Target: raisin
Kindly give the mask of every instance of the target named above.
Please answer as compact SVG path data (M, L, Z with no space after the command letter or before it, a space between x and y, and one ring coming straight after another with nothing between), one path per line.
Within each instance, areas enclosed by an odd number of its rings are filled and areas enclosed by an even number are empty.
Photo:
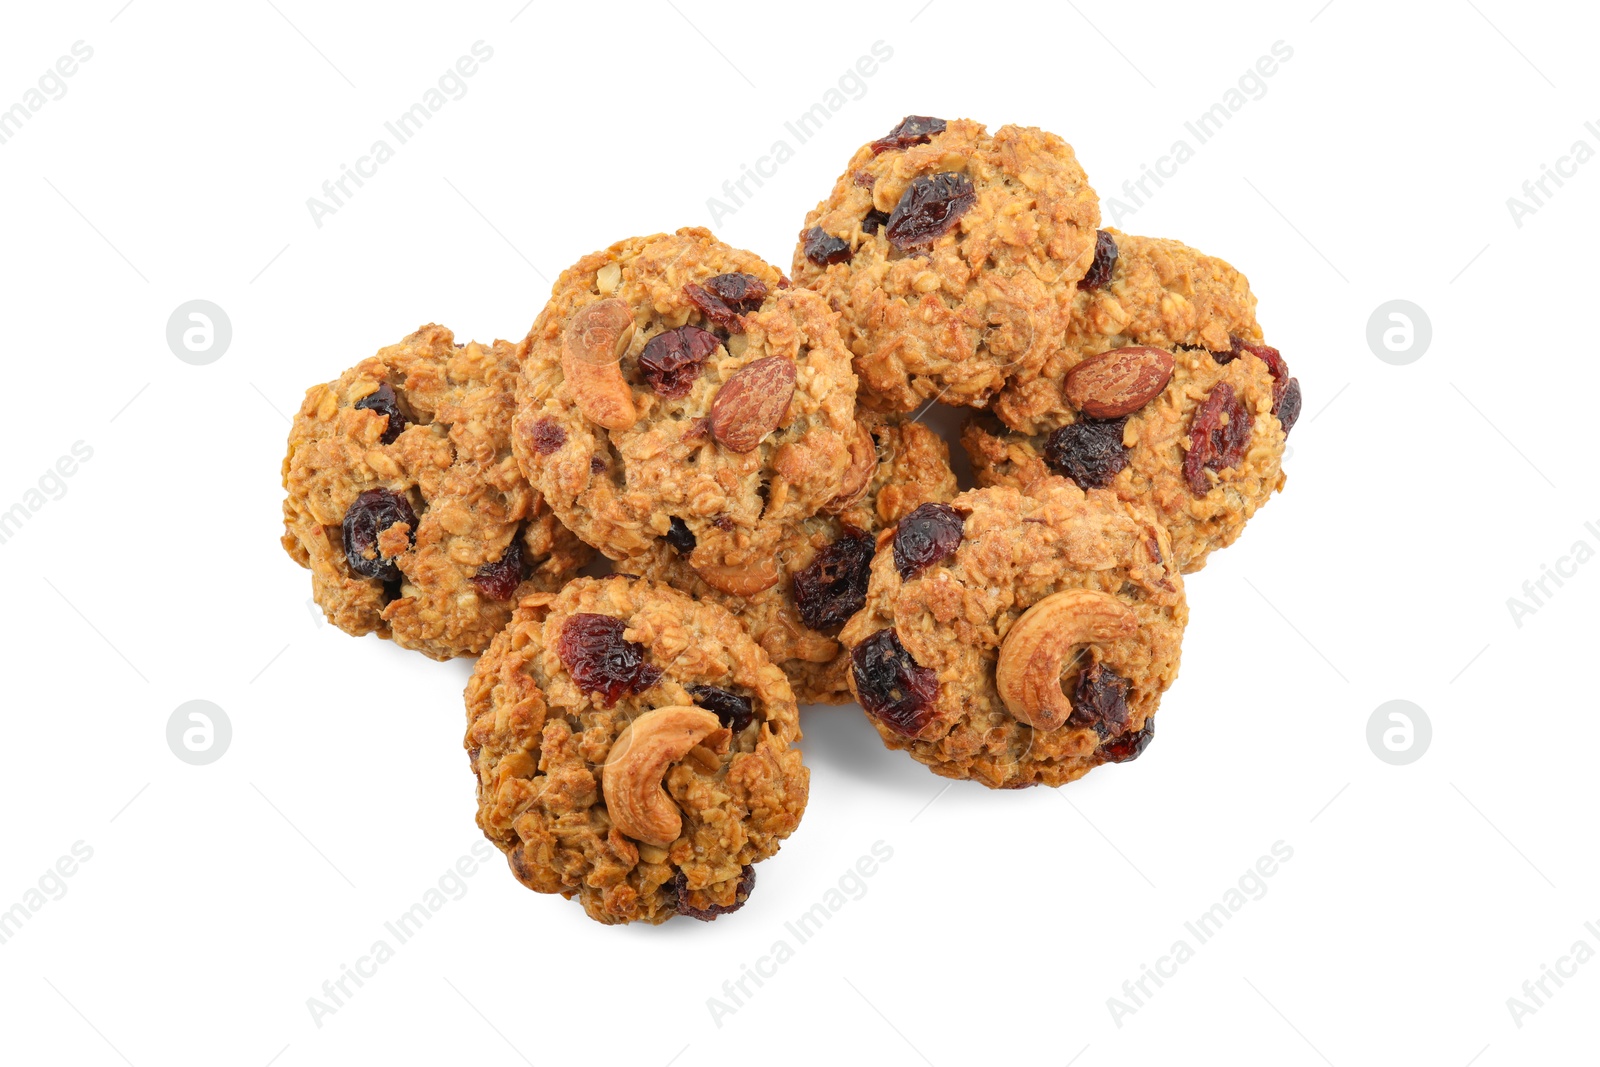
M751 724L754 719L753 702L748 698L719 687L706 685L694 685L687 687L697 705L711 711L717 715L723 726L738 734Z
M713 904L705 908L696 908L689 904L687 881L686 876L681 870L674 877L673 885L677 895L677 913L703 921L713 921L720 916L737 911L744 905L753 889L756 878L754 865L743 865L740 878L735 889L735 902L729 905Z
M846 525L841 536L831 544L820 550L809 565L795 574L793 580L793 596L802 620L807 627L819 631L827 631L843 625L864 606L875 543L873 535Z
M398 583L401 574L394 561L383 556L378 546L380 535L394 525L405 523L410 527L410 540L414 545L418 521L405 495L380 487L360 494L345 513L342 525L344 546L349 569L357 576Z
M1302 410L1302 397L1301 388L1297 378L1290 378L1274 412L1282 426L1283 432L1287 436L1297 422Z
M902 578L906 579L953 554L962 541L964 520L960 513L948 504L930 502L920 506L905 516L898 525L893 540L893 555L896 568Z
M686 325L656 335L647 342L638 359L640 371L655 393L669 399L677 399L687 395L702 372L705 362L721 343L715 334L694 325Z
M1101 288L1110 282L1120 252L1109 231L1099 229L1096 236L1096 243L1093 261L1087 273L1077 284L1079 290L1093 290Z
M915 736L933 716L932 704L939 690L936 671L917 664L903 646L894 630L889 628L874 633L853 650L852 669L856 690L864 710L900 733L909 736Z
M557 643L557 655L581 691L598 695L611 705L623 696L643 691L655 685L662 675L661 669L646 662L642 645L624 639L625 622L609 615L578 612L567 619Z
M1084 669L1080 674L1070 699L1072 710L1066 722L1074 726L1092 726L1102 739L1122 734L1126 730L1129 713L1127 702L1128 682L1115 671L1097 661Z
M523 558L523 547L521 537L514 537L499 560L480 566L471 581L480 593L497 601L510 601L523 580L522 562Z
M946 123L943 119L927 116L913 116L905 116L886 136L873 142L870 146L875 156L885 151L904 148L918 144L928 143L934 134L942 132L946 129Z
M1044 448L1044 459L1051 468L1068 477L1083 490L1105 487L1127 464L1129 451L1123 444L1124 429L1127 419L1105 420L1085 419L1056 430L1047 438Z
M938 174L921 176L913 180L895 207L885 227L885 232L890 244L903 253L927 251L937 239L955 228L959 220L976 202L976 194L969 179L963 174L942 171Z
M387 416L388 421L380 440L384 444L391 444L408 425L408 421L399 408L396 395L392 387L387 383L381 383L374 392L354 403L356 409L370 410L378 414Z
M888 213L883 212L874 208L870 210L864 218L862 224L862 231L869 234L876 234L882 226L888 222L890 217Z
M1099 750L1105 763L1126 763L1138 758L1149 745L1154 735L1154 715L1147 718L1142 729L1134 733L1121 735L1103 744Z
M743 333L743 326L739 316L758 310L768 294L768 289L761 280L752 275L737 272L718 275L708 278L703 285L688 283L683 288L685 294L710 321L732 333Z
M682 519L676 516L671 516L669 524L669 531L663 536L669 545L681 555L686 555L693 551L697 544L697 538Z
M541 455L549 455L563 446L567 437L566 431L550 417L539 418L533 425L530 434L530 443L534 451Z
M1184 475L1191 492L1197 496L1204 496L1212 488L1205 471L1219 471L1235 466L1243 456L1250 439L1253 426L1253 415L1241 397L1237 399L1231 383L1221 381L1195 412L1192 418L1189 437L1190 447L1184 458Z
M815 265L822 266L850 261L852 253L848 242L840 238L829 235L819 227L813 227L802 234L804 240L803 251L807 259Z

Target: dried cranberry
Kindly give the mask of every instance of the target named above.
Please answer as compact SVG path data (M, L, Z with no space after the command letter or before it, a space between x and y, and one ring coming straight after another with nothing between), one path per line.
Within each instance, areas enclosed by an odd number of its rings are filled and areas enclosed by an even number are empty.
M1127 465L1129 451L1123 444L1124 429L1127 419L1105 421L1085 419L1056 430L1047 438L1044 448L1044 459L1051 468L1068 477L1083 490L1105 487Z
M353 406L357 409L370 410L378 414L387 416L388 421L380 440L384 444L392 443L408 425L408 421L399 408L395 391L388 383L381 383L374 392L355 402Z
M393 526L403 523L410 527L409 538L414 545L418 521L405 495L380 487L360 494L345 513L342 525L344 546L349 569L357 576L397 583L401 575L394 561L383 556L378 546L380 535Z
M856 172L853 176L853 181L856 186L868 188L872 187L875 183L875 179L869 171L862 170Z
M926 251L940 237L952 230L976 201L976 195L969 178L953 171L917 177L906 190L892 212L884 230L890 243L901 252Z
M919 506L900 521L893 538L893 555L896 568L902 578L906 579L953 554L962 541L964 520L960 513L948 504L932 502Z
M1112 669L1096 661L1080 673L1070 700L1072 711L1067 720L1071 726L1093 726L1102 739L1122 734L1127 726L1129 711L1126 699L1129 682Z
M1235 466L1242 458L1251 436L1254 417L1242 398L1237 398L1230 382L1220 382L1193 415L1189 435L1190 447L1184 458L1184 475L1189 488L1197 496L1204 496L1212 487L1204 472L1224 470Z
M1282 425L1283 432L1287 436L1297 422L1302 410L1302 397L1301 388L1297 378L1290 378L1274 412Z
M686 555L693 551L697 544L697 538L682 519L676 516L671 516L669 524L669 531L663 536L669 545L681 555Z
M889 221L890 215L874 208L870 210L864 218L862 224L862 231L869 234L876 234L881 227Z
M890 628L876 632L855 648L852 654L852 671L858 697L867 712L901 734L914 737L933 715L932 703L937 696L939 688L936 672L917 664L903 646L894 630Z
M686 325L656 335L647 342L638 359L640 371L653 390L664 398L677 399L687 395L702 372L705 362L721 343L715 334L694 325Z
M603 473L608 469L604 460L598 455L591 455L590 468L592 474L599 474Z
M546 417L536 420L531 428L530 443L534 451L541 455L549 455L563 446L567 437L566 431L551 418Z
M870 146L874 155L890 150L901 149L917 144L928 143L934 134L942 132L946 129L946 123L943 119L927 116L914 116L907 116L884 137L872 142Z
M1110 282L1120 252L1109 231L1099 230L1096 237L1096 244L1093 262L1085 276L1077 282L1080 290L1093 290L1101 288Z
M579 613L571 616L564 625L557 643L557 655L581 691L598 694L609 704L614 704L620 697L648 689L658 682L663 671L645 661L643 645L624 639L625 622L607 614Z
M809 565L794 574L793 595L802 620L807 627L819 631L827 631L842 625L864 606L875 543L873 535L846 525L841 536L831 544L820 550Z
M827 234L819 227L813 227L803 233L804 244L803 249L805 257L815 265L822 266L850 261L852 253L848 242L840 238Z
M1121 735L1103 744L1099 750L1105 763L1122 763L1129 762L1139 757L1154 739L1154 715L1147 718L1142 729L1134 733Z
M687 687L697 705L715 713L723 725L736 734L742 732L755 719L752 701L748 698L719 687L706 685L694 685Z
M510 601L523 580L522 566L523 548L521 537L517 536L512 540L499 560L480 566L471 580L480 593L498 601Z
M722 905L714 904L706 908L695 908L688 903L688 891L686 875L680 870L672 882L678 898L677 913L703 921L713 921L720 916L737 911L744 905L753 889L756 879L755 868L751 865L745 865L735 889L735 902L730 905Z
M703 286L690 282L683 287L686 295L709 320L733 333L743 333L743 326L739 316L757 310L768 295L768 289L761 280L752 275L738 272L717 275L707 279Z

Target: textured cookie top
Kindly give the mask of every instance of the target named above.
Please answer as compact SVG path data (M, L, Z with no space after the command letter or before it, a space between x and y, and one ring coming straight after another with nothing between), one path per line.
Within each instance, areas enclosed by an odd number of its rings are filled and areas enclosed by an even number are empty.
M1012 375L1037 369L1061 345L1072 309L1072 287L1093 262L1099 203L1069 145L1053 134L1031 127L1003 126L990 136L979 122L913 117L902 122L888 137L858 149L828 198L807 216L792 263L795 280L826 295L837 310L870 406L907 411L935 396L947 404L984 406Z
M1098 490L1087 494L1062 479L1048 479L1027 493L1003 487L966 491L949 504L920 507L880 537L864 609L847 624L839 638L852 653L850 684L887 746L905 750L943 776L974 779L994 788L1065 783L1102 763L1134 759L1149 742L1159 697L1176 677L1187 607L1168 536L1150 511Z
M808 773L801 760L796 703L786 680L727 611L651 582L619 576L576 579L559 593L529 596L480 660L466 691L466 744L477 780L478 824L506 854L516 878L533 890L578 897L590 917L604 923L660 922L682 913L706 920L741 906L754 884L753 864L771 855L799 823L808 794Z
M927 501L949 501L958 492L945 441L930 429L903 416L865 412L858 417L863 431L841 494L823 512L787 529L776 554L780 575L778 583L744 598L725 594L704 583L688 564L686 554L663 539L648 554L622 562L620 568L665 582L697 598L717 601L733 611L766 653L787 674L800 704L847 703L853 700L847 685L848 655L835 639L839 628L863 605L876 533Z
M292 425L283 467L285 550L312 573L314 598L335 625L355 635L373 632L438 659L480 653L510 616L518 595L558 587L590 559L591 552L554 518L522 475L511 453L510 433L517 363L510 343L456 345L450 330L431 324L355 366L333 382L311 387Z
M648 551L658 538L687 532L697 544L691 562L707 583L730 592L751 592L778 580L772 556L785 527L812 515L833 496L851 460L856 379L835 325L837 317L816 294L790 287L779 272L751 254L723 245L702 228L627 240L586 257L564 272L521 348L524 363L514 435L517 460L554 510L580 536L616 560Z
M1128 345L1189 346L1224 352L1237 347L1236 341L1259 342L1262 335L1255 316L1256 300L1244 275L1225 262L1174 240L1133 236L1108 228L1100 231L1094 263L1088 274L1071 289L1072 309L1064 341L1037 369L1022 368L994 403L994 413L1012 429L1036 434L1069 422L1071 406L1061 391L1065 376L1086 357Z
M1024 490L1044 479L1067 478L1083 489L1105 488L1124 500L1152 505L1170 534L1179 567L1187 574L1202 568L1210 551L1233 544L1250 518L1286 481L1281 465L1287 433L1300 411L1300 388L1275 348L1241 342L1236 349L1213 354L1202 349L1120 348L1088 358L1063 380L1068 425L1043 435L1008 434L990 418L974 419L964 428L961 440L980 486L1007 485ZM1114 417L1096 419L1076 404L1095 404L1096 397L1112 397L1114 406L1094 410ZM1151 389L1159 389L1138 407L1128 407Z

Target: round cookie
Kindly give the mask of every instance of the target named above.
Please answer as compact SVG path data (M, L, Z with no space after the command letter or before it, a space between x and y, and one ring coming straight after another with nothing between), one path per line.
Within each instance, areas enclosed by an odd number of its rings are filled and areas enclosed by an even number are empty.
M589 561L593 553L556 520L519 471L509 446L517 361L508 342L456 344L445 327L428 325L352 368L335 381L310 388L292 425L283 467L285 550L312 573L314 598L334 625L357 636L373 632L436 659L479 654L509 618L519 595L558 587Z
M858 463L853 463L844 490L819 514L787 529L777 552L780 574L778 583L744 598L725 594L707 585L690 567L684 551L693 543L662 537L648 554L624 561L619 567L667 583L699 599L717 601L738 616L756 642L788 676L799 704L841 704L853 701L847 682L848 656L835 638L839 629L863 604L876 532L893 524L921 503L950 500L958 492L946 443L937 433L905 416L864 412L858 417L863 430Z
M748 595L779 580L773 556L785 528L812 515L833 496L852 459L856 380L835 325L837 316L817 294L790 287L786 278L754 255L722 244L703 228L623 241L584 258L564 273L519 351L524 361L513 440L518 462L559 517L583 539L615 560L645 553L662 536L682 530L696 541L691 563L706 582L726 592Z
M829 197L808 214L792 263L795 280L824 294L841 313L841 327L870 405L905 412L932 398L951 405L985 406L1011 376L1037 371L1061 345L1072 308L1072 287L1093 263L1100 208L1070 146L1053 134L1031 127L1003 126L991 136L979 122L909 116L885 137L857 150Z
M1173 240L1133 236L1110 228L1099 231L1094 265L1071 289L1072 307L1064 343L1035 370L1028 367L1013 378L995 401L992 412L1015 431L1038 434L1071 421L1062 388L1066 375L1087 356L1130 345L1202 347L1219 353L1237 349L1239 342L1260 343L1262 333L1255 316L1256 300L1245 277L1227 263Z
M466 689L466 745L477 780L478 826L506 855L515 877L531 890L578 898L590 917L602 923L662 922L680 913L707 920L741 907L755 883L754 864L772 855L798 824L807 801L809 773L802 763L797 709L789 684L728 612L648 581L617 575L574 580L559 593L527 596L480 661Z
M1099 490L1086 494L1063 479L1047 479L1027 494L1005 486L976 490L915 510L879 540L865 607L839 635L851 654L850 684L887 746L905 751L944 777L976 780L993 788L1064 784L1101 764L1137 758L1153 736L1156 705L1177 674L1187 605L1167 534L1149 510Z
M970 419L960 437L980 486L1005 485L1026 489L1043 479L1062 476L1084 489L1103 488L1128 501L1151 505L1169 532L1180 570L1189 574L1202 568L1210 552L1235 542L1249 519L1286 481L1281 465L1287 435L1300 411L1300 390L1276 349L1238 341L1234 350L1215 354L1202 349L1131 346L1089 357L1064 380L1066 426L1035 436L1007 433L992 419Z

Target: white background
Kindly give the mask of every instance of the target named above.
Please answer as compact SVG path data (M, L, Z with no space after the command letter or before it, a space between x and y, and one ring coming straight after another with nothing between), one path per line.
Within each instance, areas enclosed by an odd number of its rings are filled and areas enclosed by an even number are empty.
M1237 4L743 4L345 4L99 0L8 8L0 38L0 107L10 106L80 39L94 54L0 151L9 421L0 460L0 510L18 502L78 440L94 453L0 550L7 610L0 909L19 902L79 840L94 853L0 950L0 1059L81 1064L592 1063L1019 1063L1508 1064L1593 1062L1600 961L1584 965L1518 1026L1506 1002L1600 924L1593 665L1600 562L1587 562L1518 626L1506 604L1581 539L1600 549L1593 437L1596 160L1516 225L1505 202L1600 120L1592 15L1574 4L1331 1ZM480 339L521 337L563 265L620 237L712 222L706 201L783 137L796 152L718 231L786 267L797 229L853 151L910 112L1045 126L1069 139L1105 203L1182 136L1196 154L1119 226L1187 241L1248 272L1266 331L1305 386L1286 488L1191 584L1185 661L1148 754L1063 789L1000 793L943 781L882 745L855 709L814 709L805 720L812 805L740 914L714 923L602 929L572 903L522 890L496 858L319 1027L306 1006L480 840L462 735L466 661L444 665L318 624L307 577L277 546L282 442L302 392L429 320ZM320 228L305 205L481 39L493 59ZM232 747L208 767L180 763L164 739L170 713L189 699L214 700L232 720ZM197 297L226 309L232 346L207 367L179 362L164 339L172 310ZM1368 750L1367 719L1391 698L1417 702L1434 727L1423 758L1391 767ZM1425 308L1433 343L1414 364L1382 363L1366 342L1368 316L1392 298ZM1184 130L1280 40L1294 54L1206 145ZM805 145L784 130L880 40L893 54ZM802 946L786 929L880 840L894 855ZM1294 854L1205 945L1185 930L1281 840ZM1184 938L1195 953L1133 1013L1114 1019L1107 1002ZM707 1004L783 938L796 950L735 1012L715 1020Z

